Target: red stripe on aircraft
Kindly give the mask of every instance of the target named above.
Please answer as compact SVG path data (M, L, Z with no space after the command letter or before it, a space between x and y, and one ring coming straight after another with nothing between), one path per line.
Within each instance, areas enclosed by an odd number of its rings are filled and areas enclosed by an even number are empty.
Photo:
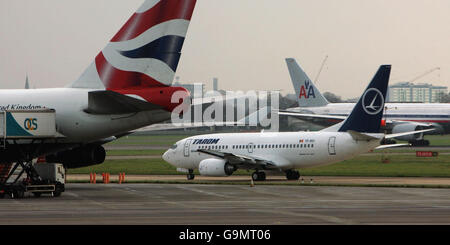
M196 1L197 0L162 0L152 8L142 13L135 13L112 39L111 42L118 42L123 41L130 40L135 38L149 29L154 26L161 23L171 20L177 19L181 19L190 20L192 16Z
M397 120L406 121L413 122L432 123L449 123L450 121L450 120L412 120L396 119L392 119L393 121Z

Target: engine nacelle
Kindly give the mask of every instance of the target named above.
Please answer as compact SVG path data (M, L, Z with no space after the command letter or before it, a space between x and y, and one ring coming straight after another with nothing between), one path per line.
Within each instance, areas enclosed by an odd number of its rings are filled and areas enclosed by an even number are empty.
M106 157L106 152L104 148L100 145L86 145L88 146L79 147L71 150L59 152L55 154L46 156L46 161L49 163L61 163L67 168L77 168L100 164L103 163Z
M399 124L394 126L392 130L392 134L401 133L415 131L422 130L423 128L423 126L412 123L406 123L402 124ZM416 133L418 134L414 134L403 136L397 137L394 139L405 141L411 141L422 140L423 138L423 133Z
M230 164L223 160L219 159L205 159L200 162L199 167L199 171L201 175L207 176L220 177L229 176L233 174L236 169L236 167Z

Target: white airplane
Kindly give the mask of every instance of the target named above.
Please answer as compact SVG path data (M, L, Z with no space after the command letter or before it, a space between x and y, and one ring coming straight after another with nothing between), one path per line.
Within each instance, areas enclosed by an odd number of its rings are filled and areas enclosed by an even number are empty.
M286 61L288 68L296 94L299 107L291 108L279 112L280 115L291 116L326 127L346 119L356 103L329 103L297 63L294 58L288 58ZM434 128L435 130L429 133L436 134L444 134L450 132L450 104L446 103L386 103L384 107L384 111L382 123L382 131L386 131L394 133L399 133L412 131L416 131L421 129ZM424 133L417 133L419 134L407 135L395 139L407 141L413 145L429 145L429 141L423 138ZM376 108L370 107L371 103L367 109L375 110Z
M132 130L170 119L172 110L181 104L182 100L190 96L185 88L171 86L181 55L181 51L195 6L197 0L146 0L125 24L76 81L63 88L41 89L0 90L0 110L5 111L9 110L54 109L56 113L57 132L64 136L56 141L54 139L42 142L18 141L8 141L5 148L0 148L0 163L5 164L20 161L29 161L34 158L45 155L49 161L63 163L66 168L72 168L102 163L105 158L105 150L101 145L123 135ZM172 102L172 94L183 94L180 100ZM27 154L21 154L25 148Z
M317 132L276 132L213 134L190 137L179 141L163 154L163 159L175 167L180 171L188 173L188 179L194 179L194 169L198 169L201 175L210 176L230 176L238 169L252 169L256 170L252 175L253 180L265 180L266 176L265 171L284 171L288 180L297 179L301 176L296 169L330 164L352 158L362 153L378 148L394 147L394 145L380 146L382 140L403 135L413 134L419 132L408 132L399 134L387 135L379 133L384 103L391 67L390 65L382 65L347 119L341 123Z

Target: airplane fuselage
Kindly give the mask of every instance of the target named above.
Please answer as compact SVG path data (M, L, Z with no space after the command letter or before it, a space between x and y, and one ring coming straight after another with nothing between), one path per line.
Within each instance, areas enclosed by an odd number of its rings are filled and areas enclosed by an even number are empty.
M95 115L84 112L88 105L88 94L93 89L63 88L56 88L54 89L42 89L0 90L0 110L18 110L41 109L54 109L56 112L56 117L57 131L66 137L59 142L64 143L87 143L122 133L154 123L160 122L170 118L170 113L164 110L146 111L136 113L120 115Z
M229 153L257 159L263 159L274 163L277 169L288 170L290 169L311 167L330 164L352 158L362 153L368 152L379 145L379 141L355 141L349 133L339 132L280 132L274 133L270 132L264 133L215 134L195 136L179 141L163 155L164 159L177 168L190 169L197 169L201 161L207 159L215 157L204 153L198 152L198 150L203 149Z

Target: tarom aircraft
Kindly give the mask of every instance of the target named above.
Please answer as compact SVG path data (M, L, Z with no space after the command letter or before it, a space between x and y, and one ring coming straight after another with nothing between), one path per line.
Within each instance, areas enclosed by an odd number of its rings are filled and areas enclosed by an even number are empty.
M279 113L280 115L291 116L323 126L327 127L343 120L349 115L356 103L329 103L293 58L288 58L286 61L288 68L296 94L299 107L291 108ZM445 134L450 133L450 104L440 103L385 103L381 130L393 133L393 134L431 128L436 129L428 133L432 134ZM429 141L423 139L423 133L420 133L398 137L395 139L407 141L414 146L429 145Z
M188 98L189 94L185 88L171 86L181 55L181 51L195 6L197 0L147 0L131 17L76 81L63 88L43 89L0 90L0 110L24 110L55 109L57 132L63 136L56 141L50 140L34 144L28 141L7 142L7 148L0 148L0 163L5 164L18 161L28 161L39 156L45 155L53 162L63 163L66 168L72 168L102 163L105 158L105 151L102 145L132 130L170 119L172 110L181 104L184 98ZM177 92L185 95L173 104L172 96ZM21 154L25 148L27 154Z
M382 65L346 120L321 131L313 132L273 132L216 134L202 135L184 139L176 143L164 153L163 159L177 168L178 171L186 172L189 180L194 178L194 169L198 169L201 175L210 176L230 176L238 169L256 170L252 175L253 180L265 180L267 171L284 171L288 180L299 179L300 174L296 169L331 164L348 159L377 148L386 148L395 146L391 145L379 146L384 139L411 134L419 132L410 132L388 135L380 133L380 128L385 98L390 75L391 65Z

